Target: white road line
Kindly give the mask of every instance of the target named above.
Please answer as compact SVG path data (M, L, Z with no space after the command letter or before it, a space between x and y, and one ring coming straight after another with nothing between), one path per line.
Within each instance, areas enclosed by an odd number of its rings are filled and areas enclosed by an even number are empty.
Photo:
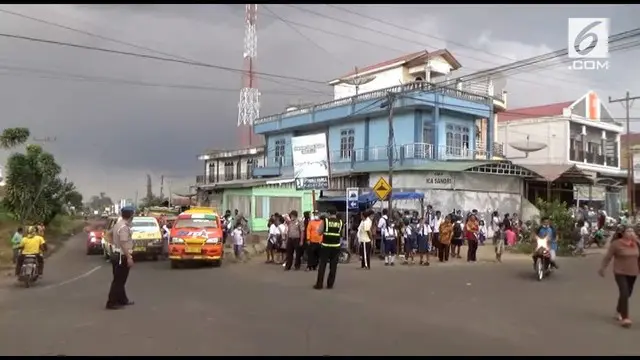
M101 268L102 268L102 265L100 265L80 275L75 277L56 284L47 285L47 286L40 288L38 288L42 290L55 288L74 282L83 278L87 277Z

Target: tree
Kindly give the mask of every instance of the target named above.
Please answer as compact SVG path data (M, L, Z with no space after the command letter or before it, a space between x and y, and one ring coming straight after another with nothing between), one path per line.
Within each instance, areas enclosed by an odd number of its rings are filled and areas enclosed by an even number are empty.
M4 149L11 149L24 144L27 142L30 136L30 130L27 128L18 127L16 128L10 128L4 129L0 136L0 147Z
M7 161L6 194L3 200L4 207L12 213L17 220L23 223L28 222L41 222L48 223L58 214L62 212L67 200L68 195L76 190L74 184L59 178L61 167L57 164L53 155L45 151L38 145L27 145L24 153L13 153ZM7 129L0 136L0 146L18 146L24 138L24 134L28 134L28 129Z
M103 212L107 206L108 207L113 206L113 202L111 198L107 196L105 192L100 192L99 196L92 196L89 202L89 207L91 210Z

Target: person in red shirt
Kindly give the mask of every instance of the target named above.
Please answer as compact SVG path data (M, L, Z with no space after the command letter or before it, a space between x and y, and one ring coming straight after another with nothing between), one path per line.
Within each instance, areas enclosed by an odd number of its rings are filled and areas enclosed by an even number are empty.
M478 247L478 243L479 223L476 216L472 214L469 217L465 225L464 232L465 239L466 239L468 244L467 259L468 262L473 262L477 261L476 255Z

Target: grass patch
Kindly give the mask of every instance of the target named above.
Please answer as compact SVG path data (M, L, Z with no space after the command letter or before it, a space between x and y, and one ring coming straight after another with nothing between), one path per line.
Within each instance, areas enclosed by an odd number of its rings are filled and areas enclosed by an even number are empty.
M82 231L86 223L81 219L64 215L60 215L55 217L51 223L46 227L45 238L50 247L49 255L65 241L71 236ZM12 267L12 258L13 254L10 241L12 237L19 225L18 223L6 215L0 212L0 268Z

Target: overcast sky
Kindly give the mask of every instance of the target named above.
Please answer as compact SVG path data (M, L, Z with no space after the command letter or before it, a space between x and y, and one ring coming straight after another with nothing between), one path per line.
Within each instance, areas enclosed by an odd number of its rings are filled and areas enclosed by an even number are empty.
M0 106L2 110L2 127L28 126L37 138L55 137L56 141L44 145L55 154L67 174L87 197L103 190L114 198L133 197L137 189L143 197L146 172L154 176L154 190L158 192L160 173L181 190L203 172L203 164L195 159L204 149L234 147L240 80L239 73L208 68L58 46L0 37ZM349 71L355 66L365 66L422 49L433 50L446 47L458 58L467 73L567 47L567 17L610 17L612 34L636 27L640 5L585 6L552 5L389 5L343 6L352 11L415 30L409 32L325 5L301 5L302 10L285 5L258 5L258 71L320 81L330 80ZM242 68L244 5L0 5L0 10L7 10L139 45L173 55L232 68ZM510 108L572 100L593 89L603 98L623 96L626 90L640 96L640 70L637 65L638 49L612 53L610 71L584 73L568 70L566 65L510 77L506 83ZM0 32L154 55L149 52L0 12ZM291 102L320 102L329 98L330 86L290 80L259 78L262 95L262 116L278 112ZM608 107L617 117L624 114L619 103ZM640 118L640 101L632 115ZM349 24L375 29L383 34L365 30ZM331 20L310 12L323 14L343 21ZM139 82L164 86L139 86ZM631 128L640 129L640 120Z

